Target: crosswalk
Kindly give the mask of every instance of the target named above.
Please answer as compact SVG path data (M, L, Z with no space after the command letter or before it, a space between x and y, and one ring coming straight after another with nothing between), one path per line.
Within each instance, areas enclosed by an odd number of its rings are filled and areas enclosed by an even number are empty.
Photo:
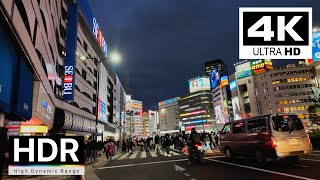
M116 160L123 160L128 159L132 160L133 159L137 159L142 158L140 159L147 158L154 158L158 157L165 156L165 154L156 152L154 151L147 151L149 152L143 151L136 151L129 153L127 152L123 154L117 154L111 159ZM179 153L178 153L174 151L170 151L170 154L173 156L177 156L184 155Z

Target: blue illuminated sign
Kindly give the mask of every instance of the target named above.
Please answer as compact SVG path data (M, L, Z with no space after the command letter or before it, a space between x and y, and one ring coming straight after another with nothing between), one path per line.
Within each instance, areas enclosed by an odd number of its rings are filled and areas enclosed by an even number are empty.
M170 99L160 102L159 105L164 105L176 102L178 99L177 98L174 98Z
M220 82L219 71L218 73L217 68L214 68L212 72L210 74L211 88L213 89L220 85L220 84L219 80Z
M235 88L236 90L237 85L236 80L232 80L234 81L231 81L229 87L230 85L230 89L232 92Z
M63 100L68 101L73 101L74 99L75 74L76 56L77 45L78 19L78 5L74 3L69 5L68 9L68 13L73 15L72 16L68 16L67 35L66 50L67 48L65 63L64 79L63 94Z
M320 61L320 32L314 32L313 35L313 47L312 52L314 62L315 61Z

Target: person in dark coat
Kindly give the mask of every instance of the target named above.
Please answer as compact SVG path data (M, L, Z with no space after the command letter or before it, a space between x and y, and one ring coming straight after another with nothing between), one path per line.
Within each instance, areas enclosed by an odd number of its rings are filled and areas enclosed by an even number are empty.
M5 163L4 163L6 158L9 158L9 146L7 136L7 129L3 127L1 127L0 130L0 163L1 161L0 166L0 179L2 179L2 174Z
M172 143L171 139L170 138L169 134L166 134L164 138L163 147L165 149L166 153L165 155L168 156L172 156L168 153L170 153L170 147Z

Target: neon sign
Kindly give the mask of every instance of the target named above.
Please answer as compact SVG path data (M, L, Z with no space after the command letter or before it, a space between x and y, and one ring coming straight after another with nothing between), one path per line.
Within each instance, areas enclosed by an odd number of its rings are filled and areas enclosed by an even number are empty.
M99 23L97 23L95 18L93 18L93 33L98 42L99 46L101 47L103 52L104 52L106 56L107 58L107 45L104 37L103 36L98 24Z

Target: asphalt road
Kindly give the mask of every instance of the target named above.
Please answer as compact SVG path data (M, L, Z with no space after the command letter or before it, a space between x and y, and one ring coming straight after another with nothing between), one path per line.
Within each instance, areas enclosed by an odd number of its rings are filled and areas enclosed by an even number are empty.
M188 165L187 160L187 156L175 153L172 157L165 157L159 154L151 153L143 153L139 152L134 154L127 154L117 157L113 160L95 171L98 176L101 180L184 180L198 180L221 179L225 180L232 179L244 179L248 180L252 179L267 180L275 180L282 179L286 180L295 179L303 179L307 180L316 179L320 179L320 151L315 151L309 156L303 157L296 163L291 165L284 161L271 162L264 165L259 165L253 160L245 158L237 158L231 161L227 161L224 157L218 154L207 158L204 165L196 164Z

